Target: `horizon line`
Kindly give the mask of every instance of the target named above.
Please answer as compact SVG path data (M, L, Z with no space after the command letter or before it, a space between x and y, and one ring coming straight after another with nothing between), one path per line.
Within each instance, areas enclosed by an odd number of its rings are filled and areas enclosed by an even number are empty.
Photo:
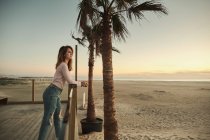
M167 82L174 81L184 81L182 82L186 81L190 81L188 82L193 81L191 82L195 81L197 82L201 81L210 82L210 78L161 78L163 79L159 78L113 78L113 80L118 81L169 81ZM3 80L6 79L12 80L15 79L21 80L22 79L51 79L54 77L46 76L24 76L22 77L0 77L0 81L2 78ZM94 81L103 81L103 78L93 78ZM84 79L82 78L79 80L86 80L88 79Z

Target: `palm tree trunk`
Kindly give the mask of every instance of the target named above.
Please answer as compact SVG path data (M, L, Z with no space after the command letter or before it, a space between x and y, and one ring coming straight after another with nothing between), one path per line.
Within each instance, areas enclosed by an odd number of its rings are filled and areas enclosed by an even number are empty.
M88 80L88 101L87 116L87 121L90 122L96 121L95 110L95 108L93 96L93 88L92 84L93 80L93 75L94 59L94 47L92 42L89 47L89 62L88 66L89 64Z
M116 111L114 105L114 87L113 76L112 57L112 48L111 31L110 27L111 28L108 16L104 16L103 21L103 27L102 46L102 53L103 71L103 80L104 98L104 140L118 140L118 126L117 121L115 118L115 113Z

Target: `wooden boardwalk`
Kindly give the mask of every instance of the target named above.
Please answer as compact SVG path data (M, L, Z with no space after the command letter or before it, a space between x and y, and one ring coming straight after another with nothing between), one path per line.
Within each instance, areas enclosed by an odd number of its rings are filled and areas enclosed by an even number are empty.
M15 105L1 105L0 108L0 140L37 140L40 126L43 115L43 104L19 104ZM56 139L55 135L54 126L51 126L48 136L48 140L54 140ZM63 104L62 105L62 110L64 113L66 106L67 105Z

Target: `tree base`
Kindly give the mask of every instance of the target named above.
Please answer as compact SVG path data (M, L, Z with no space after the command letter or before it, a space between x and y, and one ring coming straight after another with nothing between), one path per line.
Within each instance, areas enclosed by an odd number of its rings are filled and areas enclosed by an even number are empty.
M85 119L83 119L80 121L82 129L82 134L86 134L92 132L102 132L102 128L103 120L99 118L95 118L97 119L93 122L87 122L87 121L86 117Z

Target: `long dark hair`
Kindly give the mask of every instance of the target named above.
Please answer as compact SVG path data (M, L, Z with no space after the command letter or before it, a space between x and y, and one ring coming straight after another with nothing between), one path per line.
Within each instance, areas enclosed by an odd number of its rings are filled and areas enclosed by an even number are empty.
M70 50L71 48L72 54L73 52L73 48L72 47L67 45L68 46L62 46L59 50L58 56L57 59L56 67L54 68L58 69L57 68L61 63L65 61L65 55L67 52L68 47ZM68 68L70 72L72 69L72 59L70 59L67 65L68 65Z

